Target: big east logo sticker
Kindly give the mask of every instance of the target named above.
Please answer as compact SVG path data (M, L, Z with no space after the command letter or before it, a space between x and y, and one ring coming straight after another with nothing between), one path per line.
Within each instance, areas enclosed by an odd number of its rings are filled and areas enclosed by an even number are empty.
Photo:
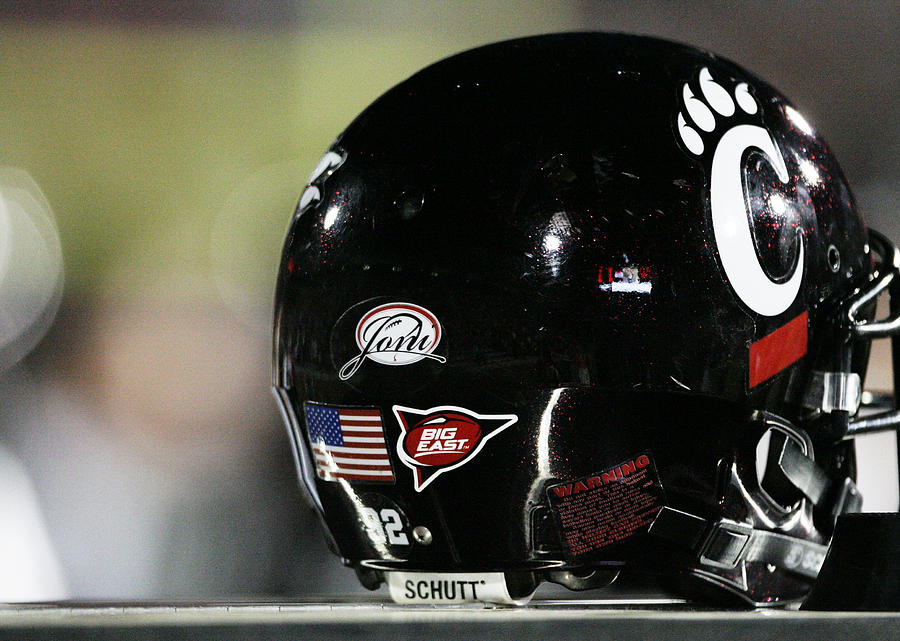
M399 458L414 471L414 484L416 491L421 491L439 475L463 465L476 456L488 440L517 421L517 415L481 415L461 407L443 406L422 410L395 405L392 409L399 422L402 432L397 447Z

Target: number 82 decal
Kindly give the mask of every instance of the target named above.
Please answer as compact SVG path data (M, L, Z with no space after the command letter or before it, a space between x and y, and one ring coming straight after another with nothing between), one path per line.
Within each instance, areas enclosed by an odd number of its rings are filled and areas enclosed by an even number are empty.
M392 508L384 508L379 511L370 507L363 507L360 511L368 534L373 543L379 544L388 543L392 545L409 546L409 539L405 531L405 526L399 512Z
M403 510L393 500L382 494L368 491L360 496L360 504L357 508L357 514L365 537L372 546L387 546L395 548L391 553L395 555L401 554L401 550L412 546L410 524Z

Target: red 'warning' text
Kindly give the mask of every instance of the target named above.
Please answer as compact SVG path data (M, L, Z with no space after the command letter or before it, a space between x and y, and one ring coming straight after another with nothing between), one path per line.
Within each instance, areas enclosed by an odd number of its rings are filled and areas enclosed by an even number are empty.
M579 480L574 483L564 484L552 487L553 492L560 498L598 487L613 482L620 480L651 464L648 455L642 455L633 460L622 464L610 470L603 472L599 475L590 477L584 480Z

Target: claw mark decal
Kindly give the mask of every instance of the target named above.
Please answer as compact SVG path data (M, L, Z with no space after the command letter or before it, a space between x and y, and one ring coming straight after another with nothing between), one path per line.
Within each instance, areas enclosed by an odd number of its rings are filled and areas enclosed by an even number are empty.
M303 213L310 207L318 203L322 197L320 186L321 179L328 176L342 164L346 156L335 151L328 151L322 157L308 179L306 188L301 196L297 209L298 215Z
M756 251L748 216L749 208L742 178L745 154L752 149L762 153L771 165L780 183L787 185L790 179L783 157L766 129L761 125L729 122L740 110L747 115L757 114L759 108L746 83L740 83L735 87L733 96L712 77L705 66L697 75L702 97L698 97L687 83L683 86L682 97L686 114L678 112L677 127L681 141L689 152L697 157L703 155L709 144L713 146L711 154L710 199L713 230L724 272L736 294L750 309L764 316L776 316L788 309L795 299L800 287L804 266L804 250L801 236L796 237L797 257L789 274L780 282L771 279L765 272Z

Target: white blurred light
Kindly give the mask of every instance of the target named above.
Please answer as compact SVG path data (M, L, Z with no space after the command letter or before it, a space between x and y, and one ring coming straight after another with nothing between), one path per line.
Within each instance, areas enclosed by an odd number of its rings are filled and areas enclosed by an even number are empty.
M0 551L0 602L17 602L64 599L67 595L63 575L38 506L37 497L23 464L0 446Z
M785 112L787 116L798 128L809 136L813 136L813 129L807 120L796 110L790 106L785 106Z
M801 171L808 183L814 185L820 182L821 178L817 169L809 160L803 160L799 166Z
M0 168L0 370L9 368L24 356L42 337L54 319L62 295L63 275L62 256L59 238L51 208L37 185L25 171L13 168Z
M546 251L555 252L559 250L561 245L561 241L559 237L552 233L548 233L543 240L543 246Z
M770 196L769 201L769 205L772 211L779 216L784 216L788 208L787 203L784 198L784 197L776 193Z
M854 439L857 457L857 485L863 497L863 512L896 512L900 503L897 481L898 476L897 443L897 432L887 432L863 435Z
M339 207L333 206L327 210L324 218L323 223L325 229L330 229L336 221L339 211Z

